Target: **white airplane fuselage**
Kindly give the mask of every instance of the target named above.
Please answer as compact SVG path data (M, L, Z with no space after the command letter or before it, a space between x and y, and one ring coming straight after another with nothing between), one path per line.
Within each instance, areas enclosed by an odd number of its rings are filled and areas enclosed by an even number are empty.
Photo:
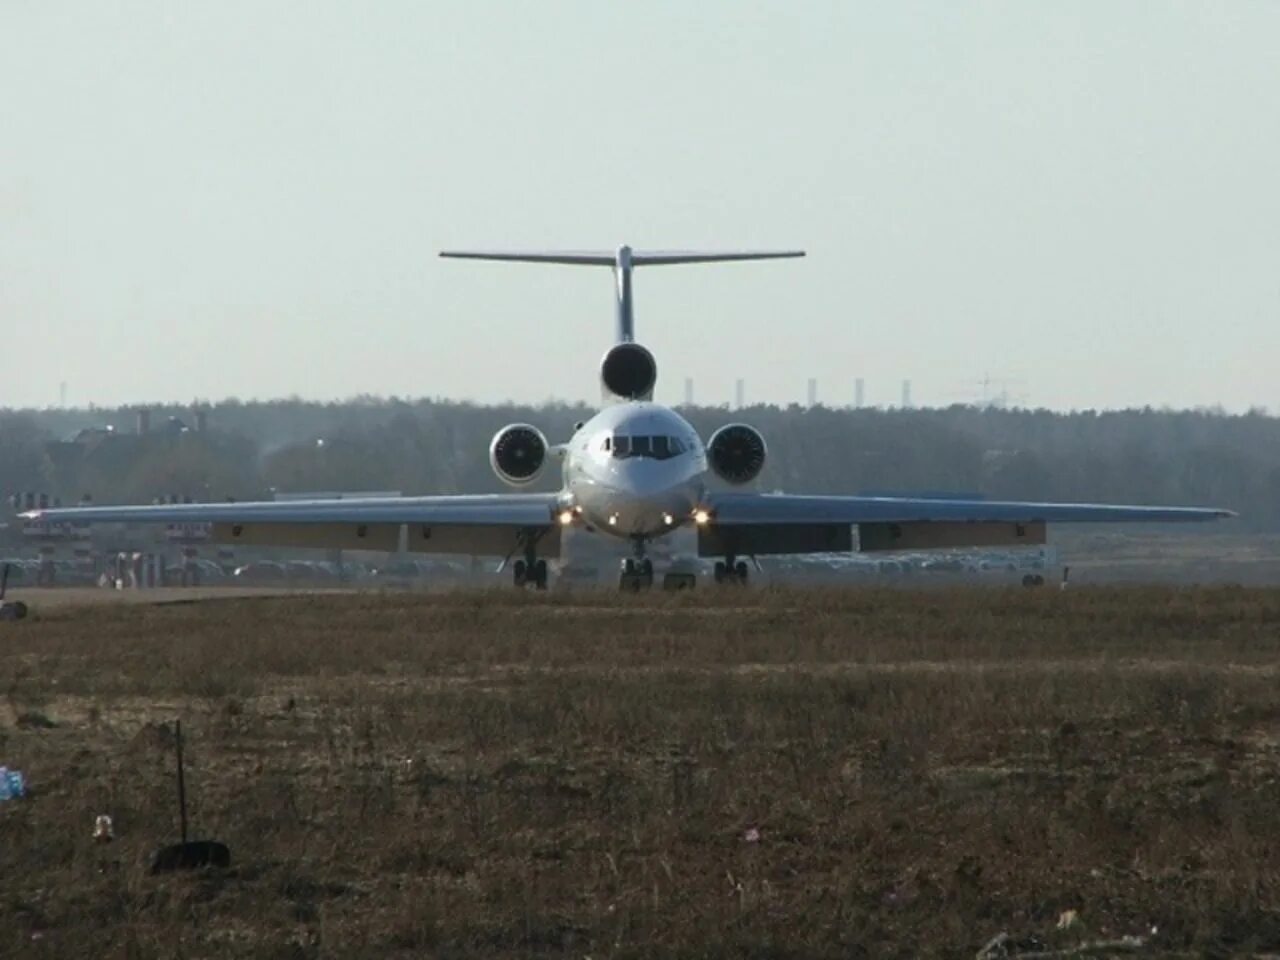
M582 426L564 447L564 484L566 507L573 511L577 520L599 531L623 538L654 538L691 521L705 494L708 465L705 447L693 427L672 409L650 401L633 401L607 407Z

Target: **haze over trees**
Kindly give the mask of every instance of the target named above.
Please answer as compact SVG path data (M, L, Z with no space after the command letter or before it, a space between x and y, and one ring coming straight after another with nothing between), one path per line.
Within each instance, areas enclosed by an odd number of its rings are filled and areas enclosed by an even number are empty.
M683 411L705 439L721 424L742 420L762 430L770 450L760 488L815 493L915 493L980 494L986 497L1225 506L1240 511L1239 530L1280 531L1280 420L1257 411L1233 416L1214 411L1139 410L1065 413L956 406L943 409L846 409L758 406L739 411L698 407ZM151 406L149 431L140 436L132 408L0 411L0 489L6 494L39 490L70 504L88 492L97 503L144 502L173 495L201 500L261 498L278 491L396 490L408 494L502 491L487 462L488 441L502 425L520 420L538 425L553 443L563 441L593 410L582 405L480 406L435 400L360 398L334 404L288 400L206 404L208 429L199 431L192 407ZM550 489L559 481L553 466L533 489Z

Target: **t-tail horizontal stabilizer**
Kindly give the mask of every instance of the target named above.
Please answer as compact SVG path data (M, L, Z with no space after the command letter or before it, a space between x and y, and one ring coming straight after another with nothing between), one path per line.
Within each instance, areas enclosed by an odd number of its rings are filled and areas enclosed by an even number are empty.
M634 341L634 319L631 277L632 267L790 258L805 256L802 250L715 251L645 250L636 251L625 245L614 251L499 251L447 250L440 253L440 257L451 258L576 265L609 266L614 268L617 292L618 343Z

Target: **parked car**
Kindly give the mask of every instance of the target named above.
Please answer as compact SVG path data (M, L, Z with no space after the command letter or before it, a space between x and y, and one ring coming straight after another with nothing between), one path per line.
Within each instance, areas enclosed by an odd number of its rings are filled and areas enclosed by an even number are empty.
M275 561L261 560L247 563L237 568L233 575L235 579L250 582L254 581L277 582L286 580L288 575L284 565Z

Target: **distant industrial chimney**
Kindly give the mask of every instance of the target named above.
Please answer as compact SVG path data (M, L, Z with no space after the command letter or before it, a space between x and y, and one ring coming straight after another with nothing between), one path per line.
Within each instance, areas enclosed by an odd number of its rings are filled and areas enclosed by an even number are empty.
M808 394L807 398L809 407L813 407L817 405L817 382L816 378L809 378L808 383Z
M742 409L745 405L745 387L744 380L740 378L735 381L735 409Z
M684 384L685 388L684 393L684 402L685 406L692 406L694 401L694 388L692 378L686 378Z
M902 389L901 406L905 409L911 408L912 404L911 389L911 381L907 379L902 382Z
M138 408L136 411L136 427L138 435L144 435L148 434L150 430L151 412L148 408Z
M865 385L863 377L855 379L855 389L854 404L855 408L860 409L865 405Z

